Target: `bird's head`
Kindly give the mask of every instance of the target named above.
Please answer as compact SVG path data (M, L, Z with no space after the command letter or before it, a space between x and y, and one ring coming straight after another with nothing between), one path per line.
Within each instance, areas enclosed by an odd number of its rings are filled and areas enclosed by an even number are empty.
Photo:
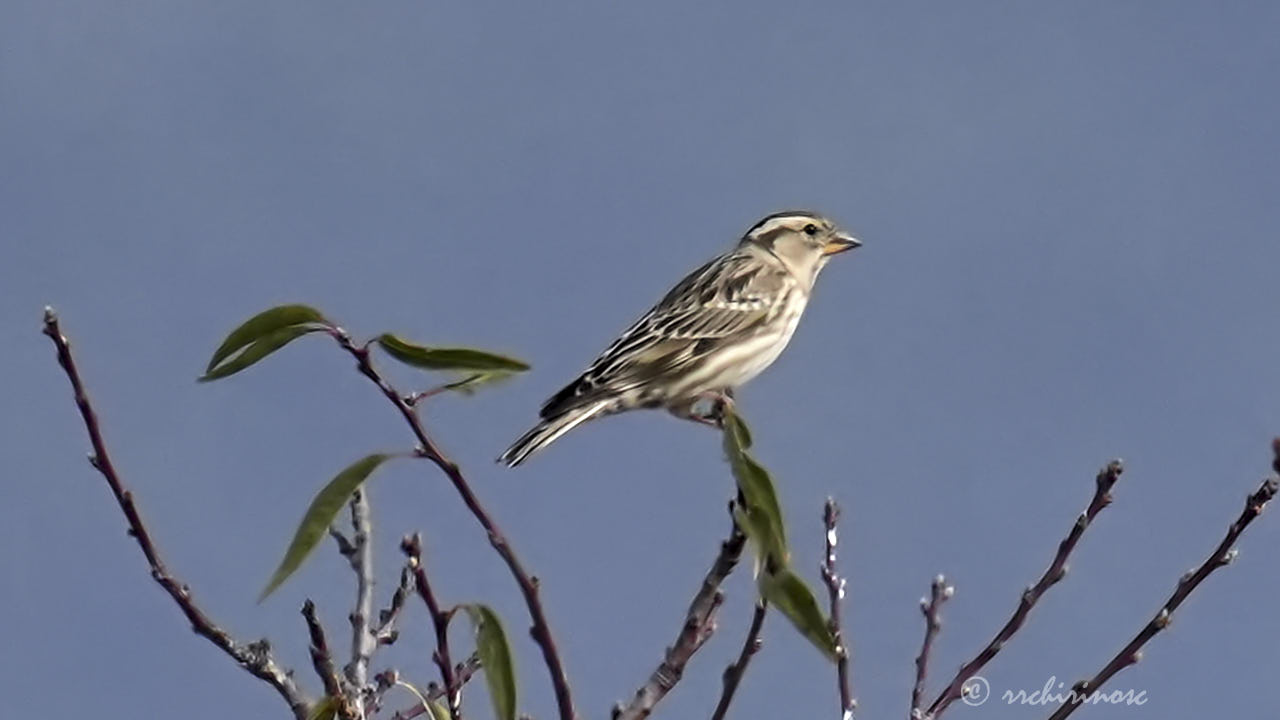
M832 256L861 246L862 242L841 229L832 221L816 213L805 211L788 211L767 216L754 225L741 240L741 245L754 245L770 253L797 276L813 278Z

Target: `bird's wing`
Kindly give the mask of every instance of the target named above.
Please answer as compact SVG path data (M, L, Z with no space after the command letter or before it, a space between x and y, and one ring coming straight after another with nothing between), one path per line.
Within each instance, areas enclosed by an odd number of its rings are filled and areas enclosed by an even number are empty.
M767 320L787 285L786 272L746 252L735 251L718 258L692 272L609 346L580 377L547 401L540 412L544 418L604 395L631 389L696 362L725 342L749 333Z

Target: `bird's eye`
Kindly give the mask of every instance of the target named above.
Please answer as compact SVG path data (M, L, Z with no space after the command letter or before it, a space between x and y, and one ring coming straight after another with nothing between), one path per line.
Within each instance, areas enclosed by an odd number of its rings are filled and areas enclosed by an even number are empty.
M818 227L812 223L806 225L803 229L804 233L810 236L815 236L818 232Z

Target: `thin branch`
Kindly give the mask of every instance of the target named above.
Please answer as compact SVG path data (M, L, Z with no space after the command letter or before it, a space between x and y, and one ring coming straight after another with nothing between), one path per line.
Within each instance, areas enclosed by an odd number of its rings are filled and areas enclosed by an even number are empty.
M1233 546L1249 524L1261 514L1266 504L1275 497L1280 486L1275 478L1264 481L1257 491L1248 496L1242 513L1230 526L1225 536L1210 555L1199 567L1183 576L1179 581L1173 593L1156 614L1139 633L1092 678L1075 684L1065 703L1050 716L1050 720L1062 720L1072 714L1076 708L1102 687L1112 676L1141 659L1141 648L1153 637L1168 626L1173 614L1186 598L1214 571L1231 563L1238 553ZM1280 473L1280 438L1275 445L1277 456L1275 467Z
M841 605L845 594L846 580L838 575L836 570L837 524L840 514L840 509L833 498L828 498L824 506L823 517L825 532L825 551L820 570L823 581L828 591L830 614L829 626L835 642L837 665L837 681L840 699L841 720L851 720L857 703L852 694L849 672L850 653L848 644L844 639L841 620Z
M372 691L369 696L366 706L367 716L372 716L381 710L386 694L400 682L399 671L391 667L375 674L372 679Z
M352 557L357 553L357 549L351 540L339 529L334 525L328 529L329 535L334 539L335 543L338 547L339 553L351 563Z
M314 603L308 598L304 603L301 612L306 622L310 639L309 651L315 671L322 681L326 695L334 702L337 715L344 720L356 720L359 716L356 709L344 691L328 646L324 631L317 617Z
M460 688L464 686L481 668L481 663L477 654L473 653L467 660L457 665L455 674ZM428 713L427 707L419 703L412 707L399 711L392 716L389 720L409 720ZM438 686L432 686L426 694L427 700L438 700L444 696L445 690Z
M490 543L506 564L519 586L532 620L531 636L539 646L550 675L556 697L560 720L576 720L576 715L566 674L540 598L537 578L530 575L525 569L496 522L482 506L456 463L449 459L427 434L414 408L405 402L405 397L389 384L373 366L368 347L355 345L348 334L340 328L330 328L330 333L344 350L356 360L359 371L375 384L402 415L419 443L418 454L434 463L448 477L466 506L487 533Z
M45 308L43 333L54 342L59 363L71 383L75 401L89 436L93 451L89 458L91 464L105 479L129 525L129 535L135 539L148 563L153 580L162 587L178 606L191 625L194 632L210 641L249 673L270 685L286 702L295 718L307 720L311 703L292 678L292 671L277 664L272 655L269 642L264 639L251 643L240 643L212 620L197 604L188 586L171 574L163 562L135 504L132 493L124 485L116 471L107 450L96 413L89 400L71 352L69 340L61 333L57 316L52 308Z
M390 601L389 607L380 611L377 625L373 628L372 632L379 645L392 645L398 638L398 632L395 628L395 624L402 609L408 594L414 590L415 584L412 568L407 564L401 570L400 581Z
M747 539L735 522L727 539L722 541L719 552L688 609L685 620L674 644L667 648L663 659L645 684L638 689L629 704L616 706L612 714L613 720L641 720L649 716L653 709L681 679L685 668L692 657L712 635L716 628L716 613L724 598L720 586L736 567Z
M452 720L460 720L461 716L460 702L461 698L461 687L457 679L451 658L448 641L448 626L453 614L452 610L446 611L442 610L433 592L421 559L421 541L419 535L415 534L403 539L400 547L407 557L414 576L417 591L428 608L436 638L436 649L433 654L433 660L437 664L446 693L447 703Z
M925 633L920 652L915 661L916 673L912 692L910 720L919 720L924 716L921 707L930 657L934 641L941 628L941 606L954 595L954 587L947 584L944 575L938 575L933 580L929 597L921 599L920 606L926 625Z
M476 381L484 378L484 373L476 373L467 376L459 380L451 382L422 391L415 392L403 398L404 402L411 407L415 407L423 401L430 398L449 391L465 387Z
M1111 503L1111 490L1123 472L1123 466L1120 460L1113 460L1100 470L1095 479L1095 491L1087 508L1077 519L1065 539L1061 542L1055 555L1049 566L1035 584L1024 591L1012 616L989 643L971 660L961 667L951 682L934 700L928 708L926 715L932 718L938 718L952 702L961 698L969 680L997 655L1004 645L1023 625L1031 610L1045 591L1060 581L1068 571L1067 560L1085 531L1099 512Z
M722 678L723 686L721 696L712 716L712 720L723 720L750 661L759 650L761 646L760 634L767 610L767 602L762 598L757 601L749 631L736 661L726 668Z
M368 679L368 667L378 644L371 629L373 609L374 570L371 539L372 525L370 504L365 490L359 488L353 493L350 504L353 533L352 543L354 551L349 557L357 582L356 605L349 618L352 628L351 660L345 669L345 674L354 689L357 708L364 717L364 698L370 690Z

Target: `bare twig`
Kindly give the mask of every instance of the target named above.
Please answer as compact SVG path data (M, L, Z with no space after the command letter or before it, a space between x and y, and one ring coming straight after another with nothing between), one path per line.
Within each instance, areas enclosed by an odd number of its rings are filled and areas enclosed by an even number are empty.
M481 667L478 655L473 653L467 660L457 665L455 669L455 674L460 689L464 686ZM427 707L419 703L411 707L398 711L389 720L408 720L428 713ZM428 700L438 700L444 696L445 690L438 686L434 686L425 694Z
M339 677L327 644L326 636L316 614L315 604L308 598L304 603L301 612L307 626L310 643L309 649L314 667L324 686L327 695L332 698L342 697L343 693Z
M411 407L415 407L422 401L435 396L444 392L444 388L440 387L436 387L425 391L417 391L408 395L403 398L404 402Z
M339 553L350 562L357 551L356 547L350 539L334 524L328 531L329 535L334 539L335 543L338 547Z
M722 693L712 716L712 720L723 720L750 661L759 650L761 646L760 634L767 610L767 602L762 598L757 601L749 630L737 660L725 669L722 679Z
M487 533L491 545L503 560L518 583L532 620L531 635L540 648L554 688L560 720L576 720L576 715L566 674L540 598L537 578L527 572L494 519L480 503L457 464L447 457L428 435L413 406L406 403L404 396L388 383L372 364L368 346L357 346L342 328L332 327L330 333L344 350L356 360L359 371L375 384L402 415L419 443L418 453L436 465L449 479L466 506Z
M1280 476L1280 437L1275 437L1272 442L1273 459L1272 464L1272 470Z
M923 716L921 708L930 656L934 641L941 628L941 606L954 595L954 587L947 584L944 575L938 575L933 580L929 597L921 599L920 606L926 625L925 633L920 652L915 662L916 671L912 694L910 716L911 720L920 720Z
M345 669L345 675L354 689L354 701L360 714L364 717L364 699L371 690L368 680L368 667L378 644L372 630L374 574L371 537L372 528L371 511L366 491L358 488L353 494L350 503L353 532L352 544L354 552L348 557L356 576L357 590L355 607L349 618L352 629L351 660Z
M841 607L845 592L846 580L838 575L836 570L837 524L840 513L840 509L833 498L828 498L824 506L823 519L825 531L825 553L820 569L823 581L828 591L830 611L829 625L835 644L837 667L837 679L842 720L851 720L857 703L852 694L849 672L850 653L848 644L843 635L841 619Z
M308 598L304 603L301 612L307 625L310 641L309 651L315 671L322 681L326 695L333 702L337 715L344 720L356 720L359 716L351 700L344 691L328 646L324 631L317 617L314 603Z
M398 638L398 632L395 628L395 623L403 607L408 594L414 590L415 584L412 568L407 564L401 570L400 581L391 599L388 607L380 611L377 625L373 628L372 632L379 645L392 645Z
M107 450L96 413L89 400L71 352L69 340L61 333L57 316L52 308L45 308L43 332L54 342L59 363L71 383L75 400L93 448L89 462L105 479L129 525L129 535L134 538L147 560L153 580L162 587L178 606L191 625L194 632L210 641L249 673L270 685L286 702L295 718L307 720L311 703L294 681L291 671L276 664L266 639L251 643L240 643L212 620L196 602L188 586L172 575L162 560L135 504L132 493L124 485L116 471Z
M380 711L387 693L400 682L399 671L391 667L375 674L372 679L372 690L368 697L366 705L367 717L371 716Z
M459 380L428 389L428 390L415 392L403 398L405 403L411 407L415 407L424 400L455 389L464 388L474 382L484 377L483 373L475 373L467 376Z
M421 541L419 535L415 534L402 539L401 549L407 557L414 576L417 591L428 608L436 638L436 649L433 654L433 659L439 669L446 693L447 703L452 720L460 720L461 716L460 703L461 693L450 654L448 639L448 626L453 614L453 610L442 610L433 592L421 559Z
M1115 674L1140 660L1142 647L1153 637L1168 626L1173 614L1186 598L1214 571L1231 563L1238 552L1232 547L1250 523L1260 515L1266 504L1276 496L1278 488L1277 480L1272 478L1264 481L1257 491L1247 497L1243 512L1230 526L1225 536L1210 555L1199 567L1183 576L1179 581L1173 593L1156 614L1138 634L1093 677L1075 684L1065 703L1050 716L1050 720L1062 720L1070 715ZM1280 473L1280 438L1275 445L1277 456L1275 467Z
M720 586L737 565L747 539L735 522L729 536L721 544L719 552L688 609L685 620L674 644L667 648L663 659L645 684L638 689L629 704L616 706L612 714L613 720L640 720L649 716L653 709L680 680L688 662L714 632L716 627L715 615L724 598Z
M1012 616L987 645L971 660L962 666L950 683L931 703L925 715L931 718L938 718L951 703L962 697L969 680L997 655L1007 641L1021 628L1032 609L1044 592L1061 580L1068 571L1067 560L1085 531L1099 512L1111 503L1111 490L1123 472L1123 466L1120 460L1113 460L1100 470L1095 479L1095 491L1087 508L1077 519L1066 537L1062 540L1054 557L1049 566L1035 584L1025 589Z

